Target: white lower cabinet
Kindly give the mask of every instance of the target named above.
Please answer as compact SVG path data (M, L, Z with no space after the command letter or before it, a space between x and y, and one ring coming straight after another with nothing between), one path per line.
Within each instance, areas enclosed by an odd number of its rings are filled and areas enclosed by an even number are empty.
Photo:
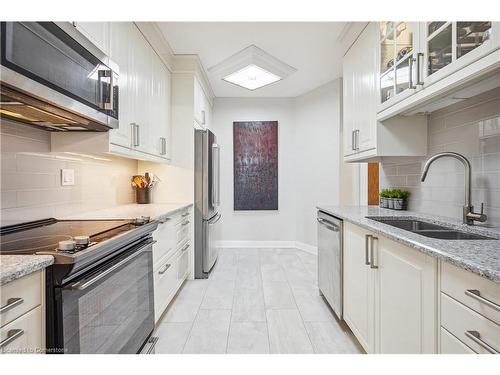
M343 274L343 315L345 320L367 353L374 353L374 274L367 263L365 248L366 235L372 234L357 226L344 222L344 229Z
M5 353L19 353L38 354L43 353L45 346L45 278L44 271L38 271L1 286L0 299L0 304L2 311L0 314L1 319L0 338L0 352Z
M468 348L473 352L481 354L500 354L500 285L477 275L442 261L441 266L441 279L440 308L441 330L446 330L460 343L453 346L447 345L446 340L443 346L443 339L441 334L441 353L462 353L464 348Z
M374 262L376 267L375 305L375 333L376 341L375 345L377 353L424 353L429 354L436 353L437 303L437 259L386 238L379 236L373 243L371 251L375 253Z
M154 294L155 316L155 322L158 322L175 295L183 283L189 275L191 260L193 257L193 250L191 245L190 230L191 226L184 223L190 223L190 219L191 213L187 210L182 212L161 220L157 230L152 234L156 242L153 246Z
M437 313L436 304L437 282L437 263L435 259L388 239L381 237L350 223L345 223L344 228L344 319L367 352L372 353L433 353L437 352L436 343Z

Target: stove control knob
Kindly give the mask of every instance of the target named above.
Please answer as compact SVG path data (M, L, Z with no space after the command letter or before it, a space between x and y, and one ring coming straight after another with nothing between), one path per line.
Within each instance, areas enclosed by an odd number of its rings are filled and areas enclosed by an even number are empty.
M58 245L58 250L63 251L72 251L74 250L76 246L76 242L73 240L67 240L63 241L60 241Z
M75 242L77 246L86 246L89 244L90 240L89 236L76 236L72 238Z
M137 225L142 225L148 223L150 221L150 217L148 216L142 216L135 219L134 222Z

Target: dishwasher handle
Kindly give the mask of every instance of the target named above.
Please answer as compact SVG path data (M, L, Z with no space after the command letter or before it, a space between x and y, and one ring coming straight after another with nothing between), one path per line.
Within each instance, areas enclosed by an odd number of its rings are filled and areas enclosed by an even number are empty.
M335 232L339 232L340 230L339 226L325 219L321 218L318 217L317 220L319 223L323 225L330 230L334 231Z

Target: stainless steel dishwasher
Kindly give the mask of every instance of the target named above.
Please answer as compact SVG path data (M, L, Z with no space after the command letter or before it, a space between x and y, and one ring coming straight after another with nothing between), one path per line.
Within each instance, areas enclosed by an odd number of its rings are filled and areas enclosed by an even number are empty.
M318 284L320 292L329 304L339 319L342 319L343 310L342 297L342 264L343 260L342 241L342 231L343 221L322 211L318 211L317 222L318 220Z

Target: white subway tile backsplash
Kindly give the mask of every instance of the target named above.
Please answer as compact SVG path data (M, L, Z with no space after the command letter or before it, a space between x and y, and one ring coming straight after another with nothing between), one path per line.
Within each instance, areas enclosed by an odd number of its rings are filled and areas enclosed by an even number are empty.
M431 166L425 182L420 182L420 174L426 160L434 154L445 151L457 152L466 156L472 164L472 202L478 210L483 201L489 224L500 225L500 88L481 98L473 98L434 113L429 116L429 154L410 164L406 158L391 158L390 162L382 161L380 172L380 189L393 187L404 188L411 192L408 209L452 217L461 217L464 200L464 167L459 161L447 158L438 160Z
M70 214L134 202L134 195L130 184L131 176L137 174L137 160L108 156L103 160L97 160L65 153L50 153L50 133L38 129L16 124L2 119L0 129L2 149L1 156L1 222L35 220L50 217L60 217ZM75 170L75 186L61 187L61 171L64 168Z

